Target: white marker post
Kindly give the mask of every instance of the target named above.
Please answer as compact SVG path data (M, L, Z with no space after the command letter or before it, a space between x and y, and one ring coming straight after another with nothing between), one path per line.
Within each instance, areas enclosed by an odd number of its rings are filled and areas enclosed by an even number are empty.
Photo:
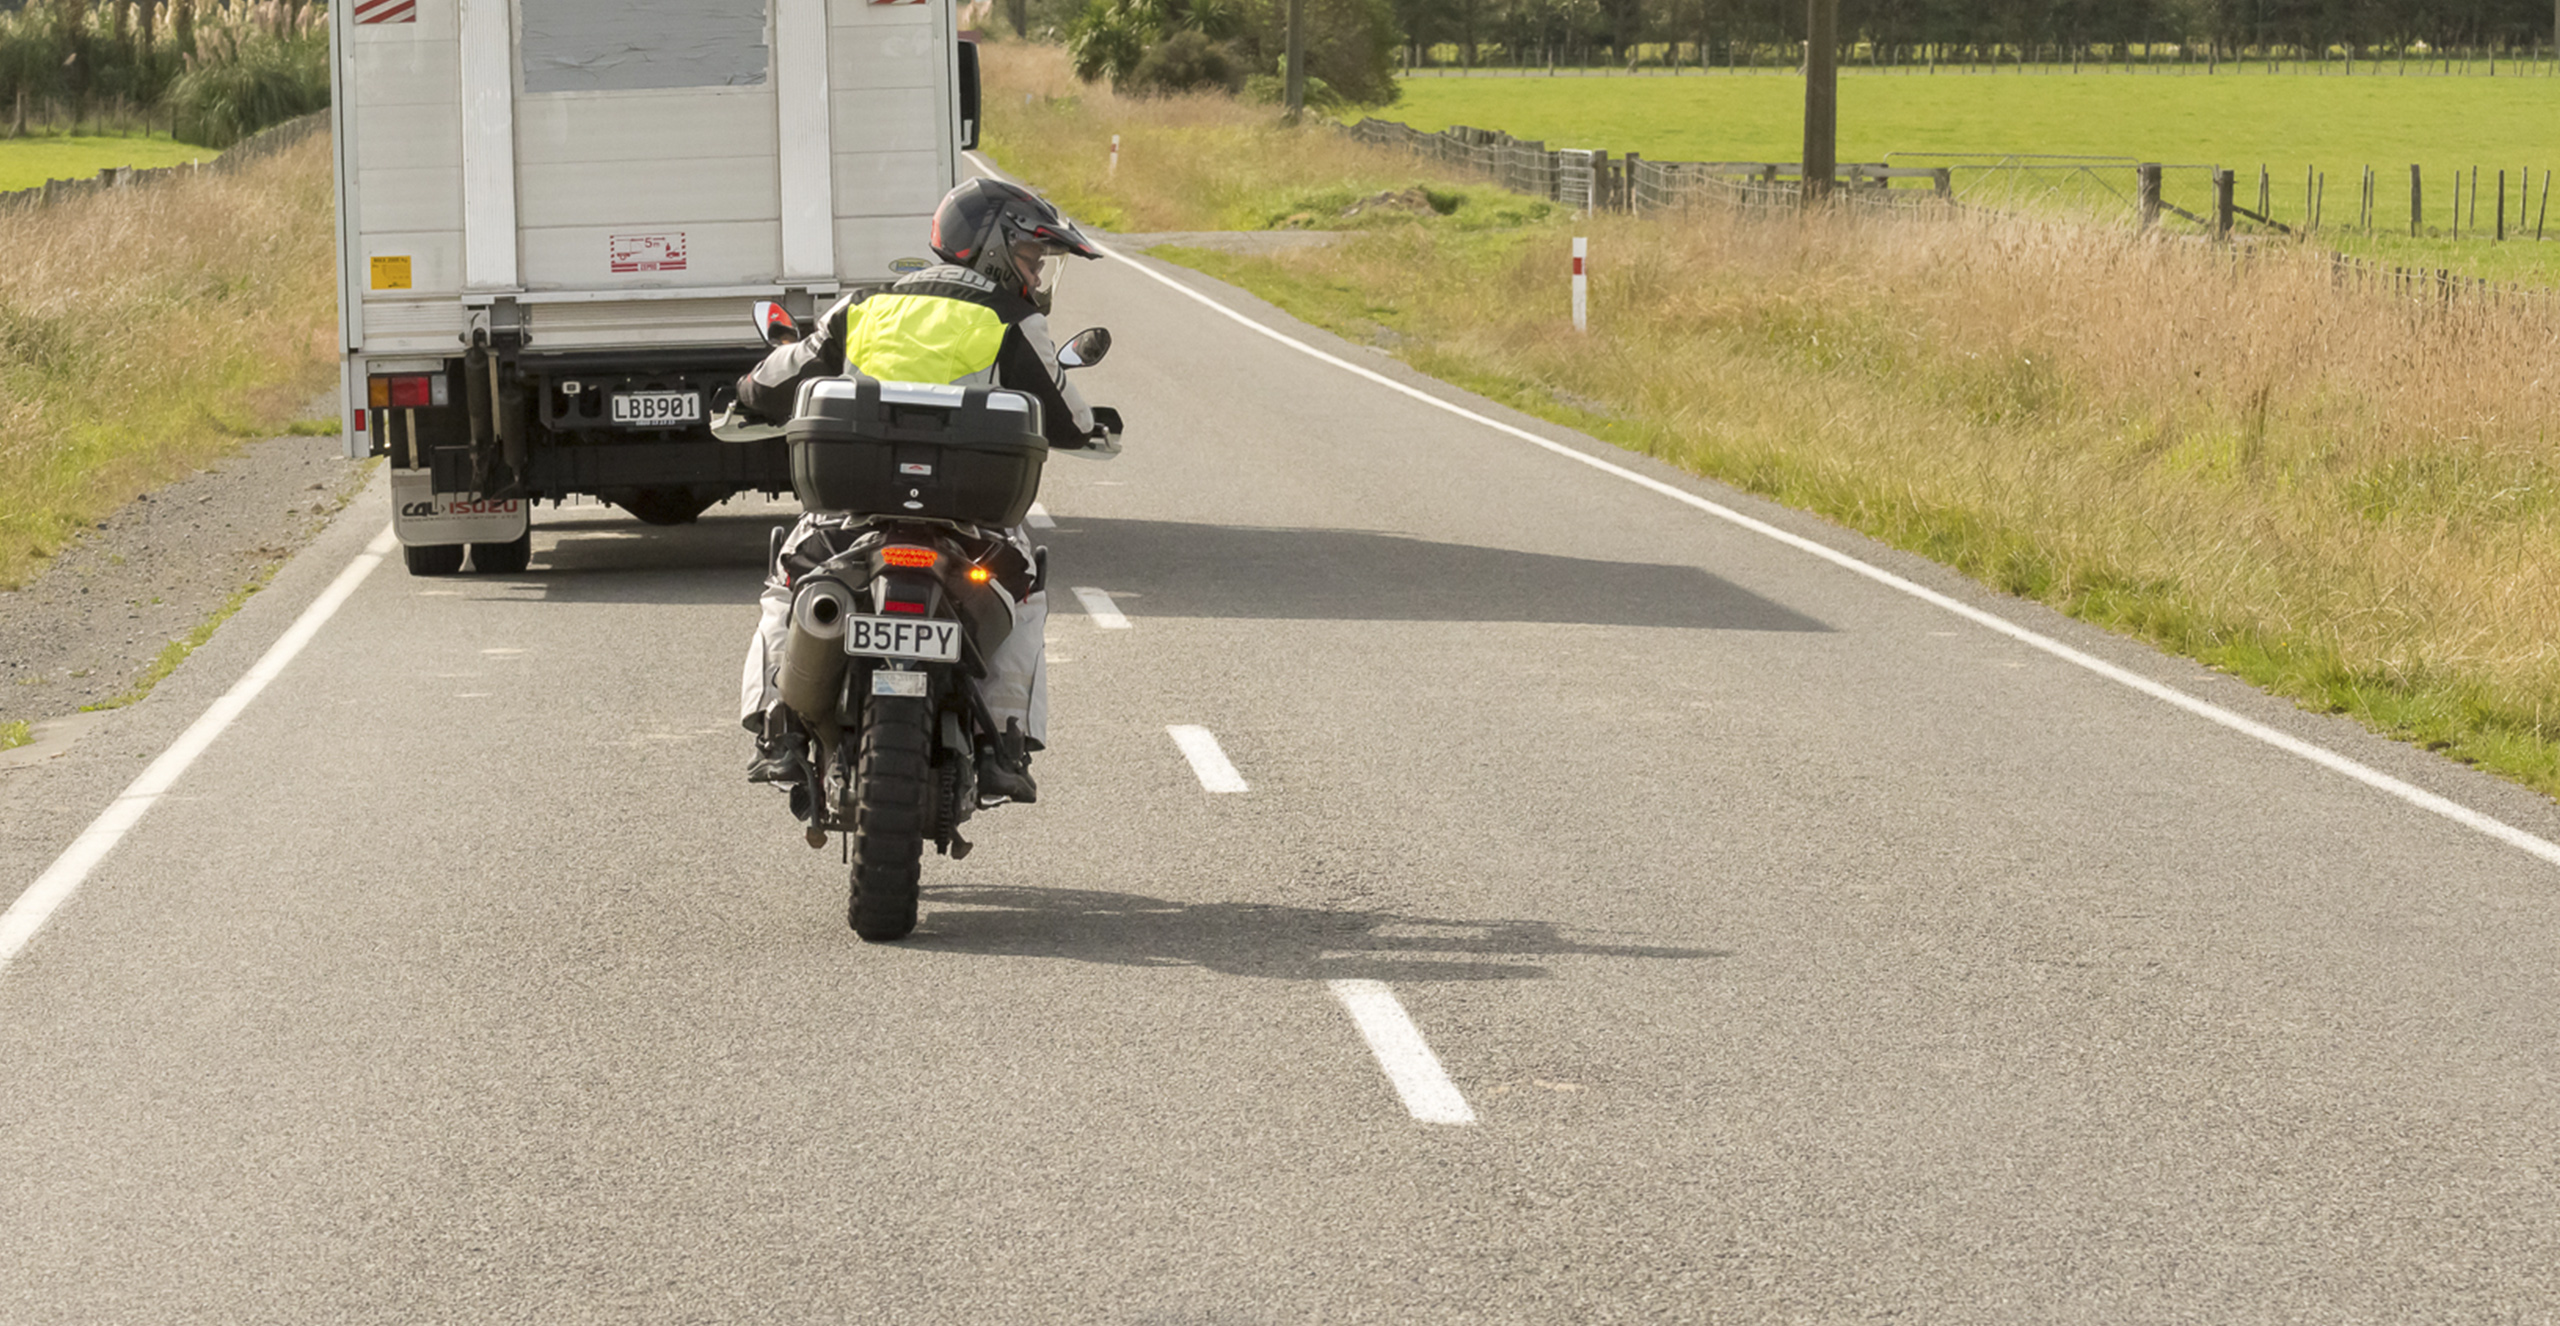
M1578 332L1587 332L1587 280L1586 276L1587 238L1577 236L1572 242L1572 263L1571 286L1572 318L1574 329Z
M1108 172L1109 177L1116 177L1116 171L1120 150L1120 135L1114 133L1111 138Z

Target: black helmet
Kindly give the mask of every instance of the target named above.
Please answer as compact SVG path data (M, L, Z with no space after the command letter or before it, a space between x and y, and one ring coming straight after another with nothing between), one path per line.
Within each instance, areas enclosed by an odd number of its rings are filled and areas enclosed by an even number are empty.
M969 268L1046 309L1059 263L1051 261L1068 255L1096 259L1103 254L1039 195L1017 185L984 178L966 181L948 193L934 212L930 241L933 252L945 262Z

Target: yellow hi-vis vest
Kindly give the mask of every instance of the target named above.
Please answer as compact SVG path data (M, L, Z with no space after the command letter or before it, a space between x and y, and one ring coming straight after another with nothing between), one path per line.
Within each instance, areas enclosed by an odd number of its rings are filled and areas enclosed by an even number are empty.
M861 302L855 311L860 315L846 340L845 365L881 380L948 384L987 372L995 364L1007 327L996 311L969 301L935 295L883 292Z

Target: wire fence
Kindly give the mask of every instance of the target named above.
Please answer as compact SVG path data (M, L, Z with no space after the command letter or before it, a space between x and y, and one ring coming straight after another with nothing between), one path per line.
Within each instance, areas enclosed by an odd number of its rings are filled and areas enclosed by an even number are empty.
M2145 162L2129 157L1977 153L1893 153L1882 162L1841 164L1829 199L1846 210L1919 216L2014 215L2153 229L2211 239L2310 235L2330 223L2329 182L2315 171L2281 184L2262 166L2252 175L2208 165ZM1345 131L1365 144L1399 150L1487 180L1506 190L1592 212L1640 213L1794 209L1803 205L1803 173L1799 162L1655 161L1635 154L1548 145L1466 125L1428 134L1398 122L1365 118ZM2545 171L2536 202L2531 171L2519 171L2512 210L2504 171L2494 173L2491 221L2480 221L2481 172L2437 186L2446 220L2422 233L2541 239L2552 181ZM2337 254L2333 270L2340 284L2411 298L2560 302L2560 290L2466 277L2447 269L2400 266ZM2369 169L2338 188L2339 224L2369 230L2400 224L2379 175ZM2407 181L2410 232L2419 235L2428 198L2414 166Z
M316 133L327 132L330 116L325 109L273 126L248 137L206 162L158 168L110 167L92 177L48 180L44 185L0 194L0 209L33 207L111 190L147 185L197 171L230 171L294 145Z
M1429 134L1398 122L1366 118L1346 130L1354 138L1367 144L1396 149L1483 178L1509 191L1559 202L1583 211L1683 210L1703 206L1793 206L1801 193L1801 169L1795 162L1656 162L1634 154L1575 148L1550 148L1542 141L1517 139L1499 131L1460 126ZM1838 168L1839 198L1847 206L1866 208L1917 209L1950 203L1949 176L1943 169L1876 163L1847 163Z

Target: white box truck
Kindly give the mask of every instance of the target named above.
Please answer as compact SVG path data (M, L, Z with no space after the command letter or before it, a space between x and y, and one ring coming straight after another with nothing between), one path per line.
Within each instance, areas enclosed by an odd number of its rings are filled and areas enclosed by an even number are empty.
M792 488L782 444L723 445L707 429L735 378L761 357L751 301L777 298L804 320L849 289L883 285L929 264L929 215L958 177L978 123L975 45L959 39L952 0L330 0L347 455L389 457L397 533L412 574L458 572L467 546L480 570L521 571L530 548L530 507L584 494L656 523L681 523L736 493Z

